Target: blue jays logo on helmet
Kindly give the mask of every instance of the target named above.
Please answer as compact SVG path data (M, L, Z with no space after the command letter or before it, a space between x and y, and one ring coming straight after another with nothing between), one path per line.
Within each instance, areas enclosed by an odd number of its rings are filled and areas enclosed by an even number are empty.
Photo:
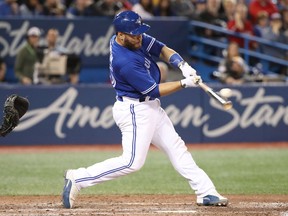
M121 32L133 35L139 35L144 33L150 29L150 26L142 22L142 18L136 13L132 11L124 11L119 13L115 16L115 17L113 21L114 27L116 31L117 32Z

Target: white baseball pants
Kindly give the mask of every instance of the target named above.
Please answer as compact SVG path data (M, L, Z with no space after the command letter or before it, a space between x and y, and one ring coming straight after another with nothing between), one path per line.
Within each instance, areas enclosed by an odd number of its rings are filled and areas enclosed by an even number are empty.
M165 112L161 107L158 99L150 101L140 102L134 99L124 98L123 101L116 101L113 107L113 116L117 125L120 129L122 134L122 140L123 154L118 157L109 159L86 168L79 168L74 171L74 176L76 184L79 189L98 184L139 170L144 165L150 144L151 143L166 153L170 160L173 166L183 177L187 179L191 187L195 192L198 197L202 197L208 194L216 191L212 182L206 173L197 166L183 141L176 132L171 121Z

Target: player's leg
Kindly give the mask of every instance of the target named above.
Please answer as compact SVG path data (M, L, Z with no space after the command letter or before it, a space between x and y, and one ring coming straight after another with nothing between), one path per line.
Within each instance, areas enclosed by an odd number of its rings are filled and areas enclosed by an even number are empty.
M80 168L74 171L74 176L76 184L79 189L94 185L106 181L111 180L138 170L142 167L145 161L147 153L148 152L152 136L151 132L149 137L149 133L151 125L148 118L143 118L144 115L150 112L142 113L141 109L139 111L139 107L135 107L134 104L127 104L127 106L124 105L123 102L116 102L118 103L122 103L121 106L114 105L113 112L114 118L121 131L122 135L122 143L123 153L121 156L109 159L86 168ZM143 115L138 115L141 113Z
M173 125L171 121L163 109L159 107L159 111L161 114L161 120L159 120L159 123L152 140L152 144L153 144L162 150L166 153L175 169L185 178L188 179L189 183L191 187L195 192L197 196L197 204L203 204L203 198L208 195L215 195L220 197L222 200L222 197L218 194L213 183L209 177L195 162L192 156L188 151L186 146L184 142L175 130ZM222 201L220 199L221 204L227 204L228 200L224 197ZM215 204L219 204L217 200L212 201L205 204L209 204L213 205L215 201L217 201Z
M69 172L68 176L73 184L72 187L75 187L76 195L78 191L83 188L104 182L105 181L112 180L119 177L139 170L144 164L153 134L153 126L157 124L153 120L153 108L149 112L149 107L142 108L142 106L138 106L133 104L129 104L121 102L116 102L113 108L113 115L116 123L120 129L122 134L122 140L123 154L119 157L112 158L85 168L80 168ZM67 205L70 209L73 205ZM66 186L69 186L68 182ZM120 103L122 103L120 107Z

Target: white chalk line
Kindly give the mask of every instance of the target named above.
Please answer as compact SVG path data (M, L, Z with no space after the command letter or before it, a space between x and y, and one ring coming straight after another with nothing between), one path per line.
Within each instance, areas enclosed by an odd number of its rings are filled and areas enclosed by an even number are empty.
M197 213L197 211L193 210L160 210L158 211L153 211L156 213L180 213L178 214L183 213Z
M248 208L264 208L262 207L269 208L283 208L288 207L288 203L278 202L273 202L269 203L265 202L241 202L239 203L241 206L244 205Z
M146 203L148 202L142 203L143 202L139 203L135 202L123 203L106 203L100 202L102 203L96 203L94 204L101 205L122 205L126 206L124 205L131 206L135 205L144 206L152 206L167 205L190 205L190 203L192 207L193 203L194 202L188 203L162 203L164 202L158 203L154 203L156 202L150 203Z
M99 212L95 211L95 207L91 208L86 208L82 206L71 210L69 209L65 209L60 207L61 205L57 203L46 205L43 203L39 205L31 204L25 204L28 208L14 209L8 209L4 212L0 212L0 216L13 216L15 215L30 216L34 214L39 214L49 216L57 216L62 215L62 216L79 214L84 215L92 215L96 213L96 215L136 215L149 215L153 214L157 215L166 214L195 214L198 212L192 209L188 209L193 207L192 202L191 204L186 202L178 203L144 203L140 202L114 203L109 202L105 203L101 202L102 203L93 203L93 206L107 206L111 207L116 206L150 206L150 209L147 209L147 212L143 211L139 212L139 208L127 208L111 209L111 211L100 210ZM288 203L278 202L271 203L251 202L242 202L232 205L237 208L240 204L242 206L244 205L248 208L273 208L284 208L288 207ZM288 216L288 211L283 209L283 212L279 212L281 216ZM184 205L186 206L187 210L177 209L177 205L183 206ZM161 205L169 205L171 208L162 208ZM257 211L250 210L250 214L257 213ZM249 212L246 208L245 213ZM42 208L36 208L40 206ZM28 207L31 206L32 208ZM91 204L88 205L91 206Z
M158 215L165 214L163 215L172 214L193 214L197 213L197 211L191 210L183 211L185 210L163 210L159 211L139 212L132 212L118 211L120 212L114 211L95 211L95 209L92 210L94 211L87 211L87 208L86 211L76 211L70 212L72 211L60 212L53 212L55 213L50 212L42 211L44 212L39 211L33 212L19 212L19 211L11 213L7 212L3 214L0 214L0 216L14 216L19 215L23 216L40 215L51 216L78 215L104 215L136 215L134 216L141 215Z

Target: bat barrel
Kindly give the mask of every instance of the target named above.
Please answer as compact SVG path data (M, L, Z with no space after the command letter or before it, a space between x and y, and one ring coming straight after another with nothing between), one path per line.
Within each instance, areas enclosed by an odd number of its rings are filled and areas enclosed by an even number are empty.
M228 101L224 103L223 106L224 109L227 110L231 109L233 107L233 103L230 101Z
M228 101L224 98L219 95L211 88L204 83L202 82L200 82L199 85L210 97L214 98L217 102L221 104L224 110L228 110L232 108L233 106L232 102L230 101Z

